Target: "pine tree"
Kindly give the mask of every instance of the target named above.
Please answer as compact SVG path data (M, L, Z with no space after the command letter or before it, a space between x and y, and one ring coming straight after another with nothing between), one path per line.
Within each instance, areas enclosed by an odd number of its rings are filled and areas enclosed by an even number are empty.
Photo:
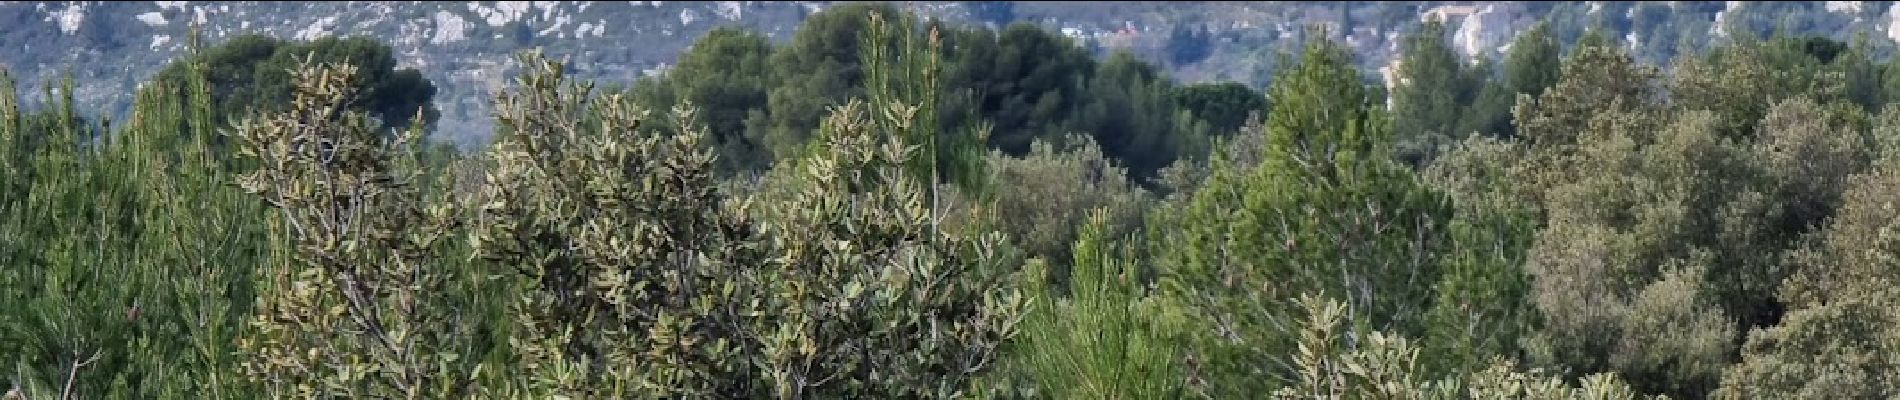
M1171 225L1154 240L1161 257L1164 291L1184 302L1203 336L1191 354L1210 377L1212 397L1238 396L1268 388L1293 374L1278 358L1294 350L1294 333L1278 327L1291 326L1294 307L1285 301L1298 292L1315 291L1328 298L1344 300L1352 323L1405 332L1417 332L1430 301L1430 283L1437 280L1441 269L1431 255L1443 250L1442 229L1450 212L1448 199L1418 182L1409 169L1390 159L1390 131L1374 108L1345 50L1330 42L1315 41L1296 65L1284 71L1269 91L1276 102L1266 122L1263 163L1247 170L1217 169L1177 215L1162 218Z
M1463 109L1471 104L1477 88L1477 81L1467 82L1471 77L1455 52L1447 42L1446 29L1442 21L1430 20L1407 37L1397 69L1398 82L1391 92L1393 105L1392 114L1394 135L1397 139L1400 158L1420 167L1436 156L1438 147L1459 139L1471 132L1457 132Z
M73 103L61 102L51 112L21 116L9 79L0 79L0 180L0 239L10 244L0 255L0 301L0 350L16 368L0 380L27 398L74 397L102 398L241 397L250 388L242 382L233 344L251 310L251 268L262 260L265 235L257 221L263 216L262 206L228 185L232 176L215 144L217 134L210 120L210 95L202 66L193 66L180 86L158 83L139 90L128 124L83 123Z

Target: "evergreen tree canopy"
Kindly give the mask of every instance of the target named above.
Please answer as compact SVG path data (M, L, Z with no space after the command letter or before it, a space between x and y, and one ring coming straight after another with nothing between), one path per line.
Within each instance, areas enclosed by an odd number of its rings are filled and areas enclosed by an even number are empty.
M398 68L390 48L377 40L365 37L328 37L308 42L286 41L260 35L239 35L186 59L172 64L158 74L156 80L178 87L183 85L188 63L202 63L206 65L215 104L216 118L221 121L234 121L245 117L246 113L282 110L291 105L294 89L292 70L306 60L323 63L347 63L356 67L359 72L352 84L360 88L361 94L347 103L350 109L363 111L380 120L383 127L402 128L416 121L430 126L440 115L433 103L436 86L413 68Z

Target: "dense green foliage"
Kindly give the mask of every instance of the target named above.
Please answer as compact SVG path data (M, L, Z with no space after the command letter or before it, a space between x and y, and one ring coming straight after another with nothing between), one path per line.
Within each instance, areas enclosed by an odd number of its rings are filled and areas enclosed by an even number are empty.
M9 386L33 399L70 393L97 398L235 397L253 392L238 376L244 361L232 351L257 298L255 274L269 258L264 208L236 189L227 153L213 144L218 136L204 79L188 79L185 86L154 85L142 91L131 122L110 127L85 124L68 98L39 112L25 112L10 78L0 74L0 177L0 263L0 310L0 352L10 356Z
M289 71L309 60L350 64L358 70L349 84L357 88L355 98L347 99L349 109L364 111L387 127L407 127L412 122L431 124L440 116L432 101L436 91L435 85L413 68L398 68L390 46L368 37L335 38L328 37L308 42L286 41L259 35L241 35L174 63L159 72L154 80L176 86L184 86L191 63L203 64L214 102L213 119L234 122L253 112L281 111L291 106L295 95L296 78Z
M1269 106L1266 98L1242 84L1231 82L1184 85L1176 90L1175 99L1178 104L1209 125L1209 129L1221 134L1231 133L1244 126L1250 119L1263 117Z
M713 31L671 73L621 91L600 91L539 51L520 54L521 73L495 100L498 141L477 153L452 153L425 146L426 125L379 123L370 68L317 54L248 65L200 53L141 90L130 122L93 121L68 98L33 109L0 74L0 343L9 398L1406 398L1886 398L1900 394L1893 196L1900 187L1900 106L1886 104L1889 70L1862 45L1788 36L1732 43L1658 67L1594 35L1565 54L1558 25L1541 25L1517 39L1500 64L1462 62L1435 22L1414 33L1395 88L1372 87L1341 43L1315 39L1284 61L1264 96L1235 84L1179 85L1125 53L1097 62L1058 37L1022 24L992 32L916 20L889 7L858 5L826 11L783 48L741 29ZM240 65L286 84L212 80L215 71Z
M1482 77L1472 76L1486 71L1470 71L1451 47L1444 23L1432 19L1406 39L1396 70L1397 82L1391 90L1394 135L1398 138L1400 157L1414 164L1423 164L1433 158L1437 149L1450 141L1452 137L1461 137L1470 132L1455 131L1462 126L1459 120L1467 116L1461 106L1472 103L1479 90L1478 82Z
M1197 87L1176 85L1153 66L1124 53L1099 62L1074 41L1027 23L1011 24L996 31L981 27L954 27L936 20L919 23L907 15L875 29L866 23L868 14L903 15L887 4L849 4L811 15L789 42L775 47L761 36L735 29L719 29L698 40L665 76L636 83L633 90L642 103L665 107L680 103L695 104L717 142L725 171L754 173L804 152L826 110L869 91L873 68L864 64L863 52L877 48L861 41L869 33L902 37L934 34L942 47L940 77L931 97L938 101L934 117L942 142L981 140L990 147L1018 157L1027 153L1032 142L1081 133L1091 136L1109 156L1124 163L1138 179L1147 177L1178 159L1202 154L1211 136L1232 131L1253 111L1264 111L1265 97L1241 85ZM893 40L883 43L893 51L900 44Z
M464 357L479 343L479 325L452 312L469 302L456 294L455 276L440 271L456 267L443 249L456 223L452 208L424 197L416 149L420 128L395 137L383 134L365 113L344 111L356 92L354 67L308 64L294 69L294 98L285 111L246 118L234 131L241 155L254 158L257 168L236 178L240 186L276 210L271 217L274 251L247 336L239 340L240 353L248 356L243 374L269 392L296 397L418 397L432 393L453 394L469 392L476 359Z

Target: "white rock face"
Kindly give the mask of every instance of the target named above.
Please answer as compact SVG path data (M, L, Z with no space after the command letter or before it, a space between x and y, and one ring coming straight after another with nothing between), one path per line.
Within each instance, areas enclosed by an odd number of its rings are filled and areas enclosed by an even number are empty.
M594 22L583 22L576 28L573 34L576 39L581 39L589 36L598 37L604 37L606 23L603 20Z
M571 19L566 15L561 15L552 19L552 23L548 26L537 33L538 36L554 36L558 38L565 38L566 34L562 29Z
M183 10L188 2L184 1L156 1L154 2L161 10L172 9Z
M391 42L392 47L406 48L406 52L415 52L419 46L428 40L436 26L432 21L413 21L406 21L397 27L398 33Z
M1481 6L1457 6L1449 5L1439 6L1423 12L1420 16L1420 21L1440 20L1450 27L1456 27L1451 39L1452 47L1467 57L1476 57L1484 54L1510 38L1512 26L1510 11L1499 9L1495 3ZM1385 33L1387 45L1393 49L1397 48L1398 43L1396 39L1397 31ZM1281 34L1283 38L1288 36L1288 32L1281 26ZM1370 32L1376 36L1380 32Z
M1859 13L1862 9L1864 2L1860 1L1825 1L1824 8L1830 12L1836 12L1852 14Z
M1717 12L1711 25L1709 33L1713 36L1726 38L1728 34L1727 21L1726 16L1732 11L1741 7L1744 3L1740 1L1726 1L1723 10Z
M156 35L152 37L152 42L150 45L150 49L155 51L160 49L164 45L170 42L171 38L167 35Z
M68 4L66 8L62 10L49 13L48 20L56 23L61 32L69 35L76 33L84 20L86 12L82 2L73 4Z
M1501 42L1508 33L1508 17L1499 12L1494 5L1486 5L1479 11L1464 18L1454 36L1454 44L1466 57L1475 57L1481 55L1487 50L1495 47L1494 43Z
M740 19L742 15L742 6L740 2L734 1L722 1L717 3L715 10L715 14L730 21L736 21Z
M430 43L439 45L458 42L466 39L467 32L471 24L458 15L443 10L435 12L434 19L436 29Z
M1887 14L1889 18L1889 23L1887 27L1887 34L1889 38L1896 41L1900 41L1900 3L1895 3L1889 7Z
M520 20L533 3L526 1L498 1L493 8L483 6L474 2L469 3L469 10L474 12L492 27L499 27L512 22Z
M682 9L679 15L679 19L682 26L690 24L699 19L698 14L695 10L689 9Z
M334 16L326 17L316 22L297 32L294 36L295 40L308 41L326 37L330 35L329 29L335 24L338 18Z
M531 3L534 8L540 10L542 20L548 20L553 18L555 10L554 8L557 2L547 1L535 1Z
M168 24L168 22L160 12L145 12L134 17L149 26L163 26Z

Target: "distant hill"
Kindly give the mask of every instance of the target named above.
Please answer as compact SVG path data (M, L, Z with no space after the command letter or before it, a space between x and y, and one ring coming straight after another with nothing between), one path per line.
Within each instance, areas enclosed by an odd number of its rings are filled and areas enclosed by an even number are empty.
M404 66L415 66L438 84L442 136L469 146L485 142L489 132L488 99L511 75L511 54L537 45L571 60L578 76L622 83L662 71L695 39L716 26L740 25L781 41L789 38L803 19L835 2L519 1L485 2L36 2L0 1L0 64L22 78L37 98L40 86L70 70L81 84L75 97L89 105L122 111L131 90L184 50L188 23L201 23L210 42L244 32L294 39L355 35L371 35L394 46ZM1600 26L1652 62L1743 32L1766 33L1779 29L1846 40L1864 32L1882 52L1890 52L1900 28L1894 2L1858 1L1796 2L1729 2L902 2L909 10L955 22L1000 25L1023 20L1075 38L1102 55L1122 48L1167 69L1183 81L1231 80L1262 86L1272 70L1275 51L1299 44L1304 25L1325 25L1357 51L1370 79L1393 58L1403 34L1429 16L1450 21L1456 46L1473 58L1495 56L1514 34L1547 17L1567 43L1589 26Z

